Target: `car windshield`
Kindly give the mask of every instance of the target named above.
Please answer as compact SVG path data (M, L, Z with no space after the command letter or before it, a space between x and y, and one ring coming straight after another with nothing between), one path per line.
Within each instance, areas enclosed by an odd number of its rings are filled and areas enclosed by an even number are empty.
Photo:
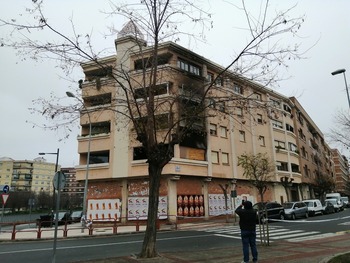
M77 217L81 216L82 212L83 211L76 211L72 212L72 216L71 214L72 217Z
M253 205L253 209L257 210L261 210L264 209L264 204L262 203L257 203Z
M336 199L327 199L327 201L333 204L336 204L337 203Z
M291 209L293 207L293 203L285 203L283 204L284 208L289 209Z
M313 202L310 202L304 201L305 204L309 207L313 207L313 205L314 207Z

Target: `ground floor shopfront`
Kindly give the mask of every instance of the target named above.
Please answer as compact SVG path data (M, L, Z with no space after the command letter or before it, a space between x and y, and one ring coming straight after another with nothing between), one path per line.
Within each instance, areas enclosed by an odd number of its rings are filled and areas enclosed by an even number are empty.
M206 177L187 176L167 175L163 175L159 191L159 208L158 210L159 218L173 222L180 218L193 217L191 218L199 217L206 218L231 213L244 200L250 200L253 204L261 200L258 191L249 181L236 179L237 180ZM147 178L126 178L112 180L90 181L88 187L88 196L87 217L91 220L116 220L120 221L141 220L147 219L148 199L149 190ZM281 203L287 201L287 196L286 191L290 191L294 192L294 188L286 189L280 184L276 183L270 183L264 195L264 201L276 201ZM232 196L232 190L235 190L236 195ZM293 194L294 198L301 199Z

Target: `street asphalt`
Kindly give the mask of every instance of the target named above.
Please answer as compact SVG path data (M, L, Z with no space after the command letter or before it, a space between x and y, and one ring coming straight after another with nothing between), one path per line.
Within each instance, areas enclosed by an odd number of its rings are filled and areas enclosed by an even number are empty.
M325 263L334 256L339 254L350 253L350 232L341 232L334 236L326 238L310 240L301 242L289 242L285 241L273 242L268 246L261 244L258 245L259 259L259 263ZM201 251L197 250L190 252L184 251L170 252L161 252L157 258L147 259L142 259L138 258L134 255L124 257L110 258L99 260L89 261L89 263L95 262L98 263L110 263L114 262L123 263L137 262L142 263L200 263L208 262L223 263L231 263L242 262L242 248L240 244L230 248L226 248ZM232 225L233 223L227 223L224 219L220 220L180 224L176 227L179 229L197 229L218 226L223 226ZM37 240L36 233L34 228L27 228L16 233L16 240ZM80 223L69 225L67 235L69 238L76 237L88 236L88 230L81 231ZM118 233L129 233L138 231L144 231L144 226L140 226L137 230L135 226L118 226ZM7 241L11 240L11 232L7 231L0 234L0 241ZM113 234L111 228L103 231L95 231L93 235L109 235ZM53 237L53 231L43 231L41 238L49 239ZM169 230L171 227L167 225L161 225L160 231L165 230ZM63 234L59 234L57 238L63 238ZM60 232L64 226L60 226Z

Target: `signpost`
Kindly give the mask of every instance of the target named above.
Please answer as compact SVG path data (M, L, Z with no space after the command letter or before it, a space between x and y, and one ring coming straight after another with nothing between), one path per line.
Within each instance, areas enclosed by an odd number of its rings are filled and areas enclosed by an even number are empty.
M55 217L55 226L54 237L53 254L52 263L55 263L56 259L56 254L57 238L58 218L59 210L60 196L60 192L63 187L64 187L66 180L66 178L63 172L59 171L55 174L53 181L54 188L57 190L57 195Z
M2 214L0 222L0 235L1 233L1 227L4 214L5 205L8 199L9 195L9 193L8 195L10 189L9 185L0 185L0 189L2 200Z

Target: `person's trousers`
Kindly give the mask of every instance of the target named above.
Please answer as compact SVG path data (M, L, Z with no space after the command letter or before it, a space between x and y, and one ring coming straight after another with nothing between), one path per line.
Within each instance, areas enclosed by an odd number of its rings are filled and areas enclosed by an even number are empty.
M249 247L251 250L252 255L253 259L253 262L257 262L258 258L258 254L256 244L256 231L245 230L241 230L241 237L242 241L243 249L244 262L249 262Z

